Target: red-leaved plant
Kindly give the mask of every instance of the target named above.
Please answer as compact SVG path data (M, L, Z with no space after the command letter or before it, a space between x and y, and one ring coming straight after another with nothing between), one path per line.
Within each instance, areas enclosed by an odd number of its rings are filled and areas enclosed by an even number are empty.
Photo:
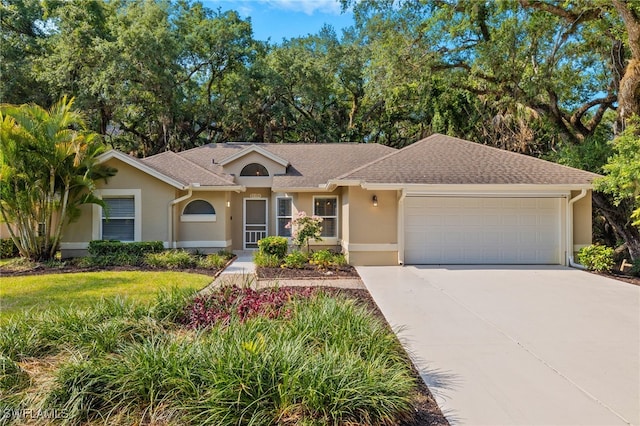
M291 315L291 310L285 306L295 297L308 298L316 291L312 288L273 288L257 290L249 288L242 288L235 286L224 286L217 289L212 293L196 297L186 309L180 322L192 328L200 329L210 327L216 324L228 325L232 317L236 317L241 321L258 316L262 316L270 319L287 318Z

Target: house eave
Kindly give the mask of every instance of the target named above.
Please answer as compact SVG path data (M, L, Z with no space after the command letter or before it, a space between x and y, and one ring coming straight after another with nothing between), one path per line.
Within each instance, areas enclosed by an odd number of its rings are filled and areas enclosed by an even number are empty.
M262 148L255 145L252 145L230 156L225 158L217 163L223 166L229 164L236 160L245 156L253 152L259 153L261 155L279 164L284 167L288 167L290 163L286 160Z

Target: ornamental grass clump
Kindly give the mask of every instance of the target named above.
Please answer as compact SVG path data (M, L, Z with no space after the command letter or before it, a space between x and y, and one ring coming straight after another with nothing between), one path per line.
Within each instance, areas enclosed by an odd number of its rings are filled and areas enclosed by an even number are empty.
M197 300L175 292L166 292L151 306L125 302L100 302L91 311L58 311L28 319L28 325L17 320L10 323L22 332L37 329L35 344L52 342L47 351L31 350L29 362L48 366L49 370L22 369L11 344L0 347L0 402L24 409L46 408L64 413L66 424L167 424L233 426L238 425L392 425L412 416L416 382L405 355L396 338L384 323L356 302L307 289L276 289L254 290L229 287L220 289L207 301L213 309L208 311L224 320L179 326L181 315L193 309ZM98 344L99 350L88 343L100 333L117 337L117 345ZM100 327L112 323L112 332ZM12 327L2 326L0 332L5 333ZM56 353L54 362L49 354Z

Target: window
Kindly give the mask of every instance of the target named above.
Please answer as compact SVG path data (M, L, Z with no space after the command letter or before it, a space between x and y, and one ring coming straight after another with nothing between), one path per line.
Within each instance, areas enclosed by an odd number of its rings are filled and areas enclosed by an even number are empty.
M337 197L314 197L314 215L323 218L321 237L337 237Z
M240 176L269 176L269 172L263 165L256 163L252 163L245 166L241 171Z
M180 218L181 222L216 222L216 215L215 208L208 202L204 200L193 200L186 205Z
M276 213L277 235L284 237L291 237L291 229L285 226L292 221L292 199L287 197L278 197L276 205Z
M102 208L102 234L101 239L106 240L135 241L135 203L133 197L124 197L120 198L103 198L106 208Z
M196 200L189 203L185 208L183 212L184 215L193 215L200 214L211 215L216 213L214 208L211 204L206 201L202 200Z

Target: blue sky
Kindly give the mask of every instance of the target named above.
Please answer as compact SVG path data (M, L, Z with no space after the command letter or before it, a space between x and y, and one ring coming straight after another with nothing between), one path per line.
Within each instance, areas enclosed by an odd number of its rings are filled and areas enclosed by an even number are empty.
M251 17L252 25L255 39L266 41L269 37L272 43L280 43L282 39L308 35L317 33L325 23L333 26L339 36L342 29L353 24L353 15L349 12L342 14L338 0L200 0L205 6L215 10L219 8L223 11L234 10L238 11L243 18Z

